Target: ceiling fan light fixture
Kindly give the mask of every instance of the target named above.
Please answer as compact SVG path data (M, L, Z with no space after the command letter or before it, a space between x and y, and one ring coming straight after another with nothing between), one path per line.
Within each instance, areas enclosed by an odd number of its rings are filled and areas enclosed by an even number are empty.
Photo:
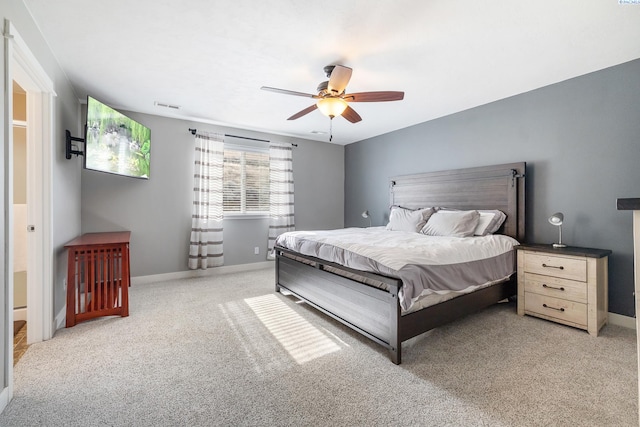
M346 101L341 98L335 97L326 97L318 100L317 105L318 109L325 115L331 118L341 115L348 106Z

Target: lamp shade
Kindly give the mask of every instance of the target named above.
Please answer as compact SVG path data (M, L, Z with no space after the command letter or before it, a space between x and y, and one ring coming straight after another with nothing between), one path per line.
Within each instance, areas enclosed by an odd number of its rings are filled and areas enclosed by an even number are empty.
M563 220L564 218L562 213L561 212L557 212L550 216L548 220L552 225L559 226L563 224Z
M340 98L329 97L318 100L317 105L318 109L325 115L331 118L341 115L347 107L347 102Z

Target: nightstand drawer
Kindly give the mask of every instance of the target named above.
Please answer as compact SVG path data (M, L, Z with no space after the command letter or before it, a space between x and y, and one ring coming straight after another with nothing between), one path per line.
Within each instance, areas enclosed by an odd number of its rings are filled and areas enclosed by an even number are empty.
M527 272L567 279L586 282L586 260L582 259L571 258L531 253L526 252L524 256L524 270Z
M525 293L525 312L528 314L557 319L577 325L587 326L587 305L558 298L548 297L532 293Z
M531 292L546 296L555 297L586 304L587 302L587 294L586 283L554 277L541 275L530 273L525 273L525 292Z

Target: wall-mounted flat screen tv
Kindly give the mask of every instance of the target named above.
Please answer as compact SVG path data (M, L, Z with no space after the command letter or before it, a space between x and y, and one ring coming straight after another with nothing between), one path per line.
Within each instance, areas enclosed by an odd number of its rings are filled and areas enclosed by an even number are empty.
M85 140L84 167L91 170L144 179L150 179L150 154L151 134L150 129L108 106L89 96L87 100L87 118Z

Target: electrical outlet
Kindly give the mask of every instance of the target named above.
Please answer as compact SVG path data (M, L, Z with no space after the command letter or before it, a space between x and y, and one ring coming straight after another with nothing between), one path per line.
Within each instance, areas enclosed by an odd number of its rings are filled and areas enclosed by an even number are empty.
M254 254L257 255L259 254L259 247L255 247L254 250Z

